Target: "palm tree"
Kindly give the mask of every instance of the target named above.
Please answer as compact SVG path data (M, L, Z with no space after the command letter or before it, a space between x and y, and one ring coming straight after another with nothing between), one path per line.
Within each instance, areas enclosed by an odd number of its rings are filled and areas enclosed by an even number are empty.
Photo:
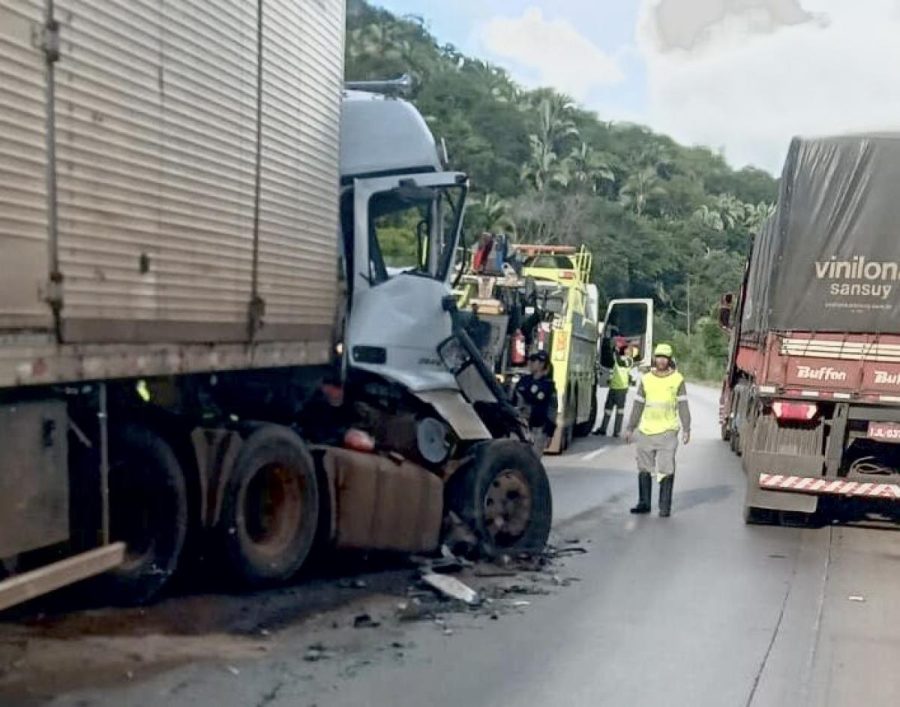
M725 230L725 226L722 218L718 211L706 204L702 204L693 214L694 220L703 228L718 232Z
M517 229L510 211L511 207L510 203L494 194L489 193L484 196L480 203L480 205L484 213L486 231L487 230L491 232L500 231L507 231L514 235Z
M538 129L536 134L529 135L529 142L531 150L529 161L522 168L521 179L539 192L544 192L549 185L566 186L569 182L569 170L565 160L559 157L570 138L578 138L578 131L572 116L574 106L570 99L559 94L542 92L535 107L538 115Z
M610 161L606 155L597 152L584 142L571 151L566 161L570 177L570 183L585 187L592 193L596 193L601 190L604 184L615 182L615 175L610 166Z
M660 184L660 180L655 167L644 167L630 176L620 191L620 200L623 205L633 210L639 218L643 215L649 197L656 195L662 195L666 193L664 188Z
M745 214L746 219L745 224L748 230L752 233L758 233L764 222L774 214L775 210L775 206L769 203L761 202L754 206L749 204Z
M566 96L554 93L549 96L545 96L540 99L536 107L539 121L538 136L545 144L550 145L553 150L560 150L568 137L577 137L579 133L572 115L575 107L572 101Z
M550 144L543 141L538 135L530 135L529 139L531 151L529 161L521 168L520 179L537 191L542 193L551 185L565 187L569 182L567 166L565 161L561 160Z
M480 59L467 59L462 71L472 74L473 80L476 84L485 86L491 95L500 103L508 104L523 108L522 91L509 77L505 70Z
M755 205L744 202L731 194L723 194L718 196L712 205L703 204L693 215L703 226L719 232L727 230L744 229L752 233L757 232L764 221L774 213L774 206L764 202Z

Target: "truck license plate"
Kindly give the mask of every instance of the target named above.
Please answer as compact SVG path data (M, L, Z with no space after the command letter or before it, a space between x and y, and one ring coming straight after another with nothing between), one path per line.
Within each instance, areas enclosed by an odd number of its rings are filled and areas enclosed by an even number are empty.
M900 424L891 422L869 422L867 437L876 441L900 444Z

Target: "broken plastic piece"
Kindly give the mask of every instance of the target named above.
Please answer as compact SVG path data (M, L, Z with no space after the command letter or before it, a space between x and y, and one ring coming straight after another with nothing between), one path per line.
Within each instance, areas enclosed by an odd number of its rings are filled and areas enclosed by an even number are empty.
M453 577L434 573L429 573L422 576L422 581L445 596L452 599L464 602L469 605L476 605L480 602L480 598L477 592L462 582Z

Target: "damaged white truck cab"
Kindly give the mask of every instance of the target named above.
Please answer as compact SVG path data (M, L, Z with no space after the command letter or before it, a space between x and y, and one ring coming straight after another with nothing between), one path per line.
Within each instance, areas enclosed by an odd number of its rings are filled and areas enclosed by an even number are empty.
M254 587L290 580L316 547L428 552L446 542L489 553L540 550L552 523L547 473L526 440L527 433L475 350L452 300L450 285L468 186L465 174L446 171L426 122L409 102L343 89L344 1L322 0L311 14L306 3L228 6L245 31L213 40L195 25L215 23L224 3L211 0L190 15L161 15L157 24L141 23L143 9L120 3L115 10L56 15L52 5L13 0L0 9L0 38L19 53L0 56L0 110L17 117L17 130L0 133L0 153L23 157L0 160L0 553L0 609L98 574L93 591L121 604L148 601L164 587L190 547L223 582ZM145 26L148 44L168 47L147 57L145 72L162 78L137 95L122 75L131 57L119 53L131 26ZM88 66L77 58L100 43L105 60ZM52 53L29 38L58 35L65 38ZM228 60L200 67L193 58L214 55ZM184 100L219 93L222 101ZM103 132L83 117L100 115Z
M461 440L484 440L493 437L461 390L459 381L439 355L439 347L458 332L455 310L447 305L452 294L450 283L461 237L468 182L464 173L446 171L430 129L416 109L406 101L363 92L347 92L343 103L341 164L342 180L343 267L348 289L344 347L346 370L367 373L398 384L412 395L439 411L444 420ZM485 402L503 403L501 390L474 396ZM520 431L511 421L507 436L519 436ZM483 382L489 388L493 377Z
M350 397L361 402L384 396L388 387L396 397L391 405L380 404L377 414L400 452L428 466L447 483L445 513L457 527L460 521L487 552L509 547L532 549L543 547L550 529L551 507L549 484L542 465L527 443L527 430L468 336L463 315L456 310L450 281L456 269L468 184L466 174L444 170L444 162L425 120L409 102L365 92L349 91L343 100L341 163L342 195L342 259L347 291L342 364Z

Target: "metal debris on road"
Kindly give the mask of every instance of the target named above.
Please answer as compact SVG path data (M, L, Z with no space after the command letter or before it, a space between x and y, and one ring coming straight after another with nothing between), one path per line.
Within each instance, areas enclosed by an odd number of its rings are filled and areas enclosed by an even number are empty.
M562 556L570 554L585 554L589 551L585 547L581 546L572 546L568 547L560 548L555 548L550 551L556 556Z
M316 662L328 659L332 657L332 653L319 643L320 644L314 644L309 647L303 657L304 661L309 662Z
M478 566L474 571L474 576L481 578L494 578L513 577L517 575L516 571L495 568L491 566Z
M354 619L353 624L354 628L377 628L382 624L378 621L376 621L367 613L357 615Z
M478 547L478 537L469 526L454 512L450 510L448 517L450 528L446 535L448 546L457 550L468 552Z
M417 598L413 598L408 601L398 604L398 611L397 615L399 620L404 621L415 621L424 618L428 613L422 602Z
M451 599L461 601L471 606L476 605L480 603L480 598L477 592L467 585L453 577L434 573L427 573L422 576L422 581L443 595Z

